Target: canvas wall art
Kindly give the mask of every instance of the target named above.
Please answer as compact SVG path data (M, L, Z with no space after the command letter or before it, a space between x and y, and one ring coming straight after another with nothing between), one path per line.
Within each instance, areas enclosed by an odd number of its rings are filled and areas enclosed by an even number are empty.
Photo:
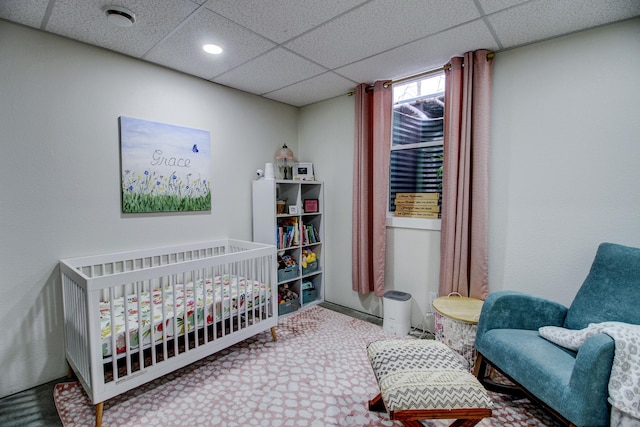
M122 194L122 213L172 212L183 211L211 211L210 136L208 131L155 122L122 116L119 118L121 154Z

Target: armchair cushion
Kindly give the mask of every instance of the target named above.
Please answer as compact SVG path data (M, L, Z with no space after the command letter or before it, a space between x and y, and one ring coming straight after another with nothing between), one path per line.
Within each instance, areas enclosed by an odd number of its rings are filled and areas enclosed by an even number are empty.
M636 248L609 243L603 243L599 246L596 256L589 273L571 305L566 316L564 327L571 329L584 329L591 323L599 323L609 321L616 321L634 324L640 324L640 310L636 307L640 297L640 248Z

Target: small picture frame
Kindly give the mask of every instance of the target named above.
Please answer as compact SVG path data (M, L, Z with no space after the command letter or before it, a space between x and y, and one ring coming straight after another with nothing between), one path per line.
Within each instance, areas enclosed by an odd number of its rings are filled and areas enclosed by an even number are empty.
M318 199L305 199L304 202L304 212L307 213L317 213L319 208L318 203Z
M293 172L293 179L299 181L314 181L315 179L313 171L313 163L294 163Z
M289 208L289 214L296 215L299 213L298 210L298 206L294 205L290 205Z

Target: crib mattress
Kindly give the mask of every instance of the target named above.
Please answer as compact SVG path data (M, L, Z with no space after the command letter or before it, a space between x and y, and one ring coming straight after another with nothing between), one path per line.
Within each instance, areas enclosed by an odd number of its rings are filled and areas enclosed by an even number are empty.
M153 339L155 343L171 338L177 334L181 335L194 329L203 327L205 323L209 325L237 314L238 309L250 309L259 304L263 304L270 299L270 290L267 285L232 275L226 275L184 284L167 285L163 288L159 288L130 295L122 297L100 302L100 319L103 357L112 356L112 321L115 326L115 337L116 353L122 353L126 351L125 327L128 323L130 349L138 349L142 340L143 347L150 345L153 325Z

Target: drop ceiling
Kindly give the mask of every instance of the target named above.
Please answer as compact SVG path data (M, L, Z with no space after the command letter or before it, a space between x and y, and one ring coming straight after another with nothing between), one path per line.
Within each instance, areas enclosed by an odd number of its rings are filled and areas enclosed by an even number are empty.
M497 52L583 30L640 16L640 0L207 0L0 0L0 18L117 52L227 86L295 106L302 106L347 93L360 83L397 79L442 66L453 56L477 49L489 49ZM108 22L103 8L110 5L124 7L135 14L135 24L124 29ZM221 55L212 56L200 49L204 43L214 43L225 49Z

